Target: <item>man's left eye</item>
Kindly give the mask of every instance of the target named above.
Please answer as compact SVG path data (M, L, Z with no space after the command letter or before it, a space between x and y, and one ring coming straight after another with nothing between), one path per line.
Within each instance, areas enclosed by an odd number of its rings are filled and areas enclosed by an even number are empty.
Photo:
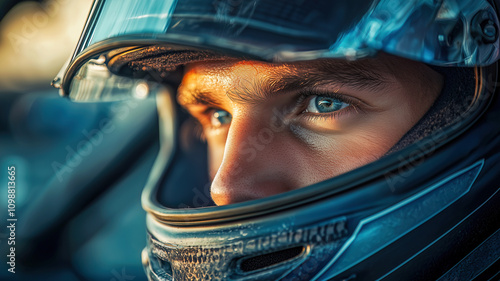
M231 114L226 111L222 110L213 110L210 120L211 121L211 125L215 128L217 128L230 123L232 119L232 118Z
M337 98L333 97L325 96L321 96L315 95L310 99L307 107L304 112L319 113L329 113L337 111L349 106L350 104L344 102Z

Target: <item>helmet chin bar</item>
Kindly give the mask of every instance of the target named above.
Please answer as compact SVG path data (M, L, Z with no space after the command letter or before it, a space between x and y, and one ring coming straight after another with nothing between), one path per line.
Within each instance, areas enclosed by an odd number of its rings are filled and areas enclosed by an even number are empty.
M267 230L257 224L243 227L238 227L234 229L236 236L232 238L227 229L220 231L210 230L212 238L207 238L207 245L199 246L170 246L149 234L148 243L150 258L151 274L160 280L253 280L253 278L262 278L266 280L277 280L284 276L300 276L312 278L317 270L324 267L340 248L347 238L348 234L345 217L318 225L299 229L292 228L289 221L283 221L280 227L271 229L275 232L260 235ZM152 230L156 222L148 216L148 224ZM222 239L232 241L229 243L219 243ZM212 237L215 233L219 237ZM170 269L170 273L164 269Z
M300 208L250 221L228 224L189 228L185 229L164 224L151 214L147 217L148 237L147 255L143 260L150 280L254 280L259 279L270 280L325 280L336 277L348 278L343 272L350 269L393 244L398 245L412 232L417 232L423 235L430 229L436 230L430 221L436 218L455 202L468 195L485 162L479 161L431 186L396 204L382 209L378 206L368 210L358 210L345 216L337 216L332 210L332 206L345 204L343 195L308 207ZM384 272L375 270L368 275L375 276Z

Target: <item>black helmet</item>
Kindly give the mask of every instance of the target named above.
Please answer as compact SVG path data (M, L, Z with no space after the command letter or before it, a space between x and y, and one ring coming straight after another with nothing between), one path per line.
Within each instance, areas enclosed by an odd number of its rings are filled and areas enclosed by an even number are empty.
M114 100L129 98L145 98L155 93L160 101L161 149L142 197L143 208L147 211L148 243L142 258L149 280L372 280L376 279L403 280L462 280L498 278L500 250L500 122L500 102L497 90L497 70L500 53L498 3L487 0L377 0L325 1L159 0L143 1L121 0L96 0L77 48L68 65L53 82L63 95L77 101ZM216 207L210 196L210 178L207 173L207 145L195 137L195 127L176 101L175 90L183 76L183 64L210 60L240 59L273 62L292 62L331 58L351 61L377 56L381 52L425 63L444 77L444 86L441 93L424 116L380 159L348 172L303 188L259 199Z

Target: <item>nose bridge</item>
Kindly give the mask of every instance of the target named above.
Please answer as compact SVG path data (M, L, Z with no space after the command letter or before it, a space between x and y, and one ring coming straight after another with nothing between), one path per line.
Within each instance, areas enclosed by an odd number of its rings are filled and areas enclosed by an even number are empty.
M241 112L235 116L234 121L231 126L226 143L225 157L237 157L242 163L250 163L257 159L264 150L271 145L277 136L275 132L269 128L268 116L264 113L254 112Z
M283 151L277 148L281 132L278 127L270 125L270 114L263 113L258 110L246 110L233 113L233 119L228 132L222 161L212 183L211 193L215 202L219 205L234 203L268 196L286 191L289 185L284 179L285 171L281 165L276 165L278 159L283 157Z

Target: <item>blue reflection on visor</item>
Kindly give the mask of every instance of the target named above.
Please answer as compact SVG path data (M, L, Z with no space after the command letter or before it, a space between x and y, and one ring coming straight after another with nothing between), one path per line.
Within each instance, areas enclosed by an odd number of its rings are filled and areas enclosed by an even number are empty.
M175 6L177 0L148 1L126 0L118 1L104 1L101 12L96 24L89 45L113 37L126 34L159 33L165 33L170 23L172 14L172 10Z

